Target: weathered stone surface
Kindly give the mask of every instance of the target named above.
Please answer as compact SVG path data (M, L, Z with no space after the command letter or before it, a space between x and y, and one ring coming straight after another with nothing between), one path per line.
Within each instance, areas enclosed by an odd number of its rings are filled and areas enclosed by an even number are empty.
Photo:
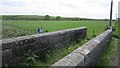
M112 29L110 29L106 31L101 34L95 38L91 40L82 46L75 50L71 53L59 61L55 63L50 67L53 68L57 66L61 67L62 66L70 66L74 68L78 66L94 66L97 62L99 59L101 55L104 51L106 49L107 45L106 45L108 42L112 37Z
M3 65L10 64L12 57L10 50L6 49L8 50L4 50L2 53L2 63Z
M31 48L31 51L36 53L39 54L39 53L36 52L40 52L40 53L44 50L47 50L48 48L51 49L56 49L72 42L72 41L76 41L76 39L79 39L84 37L82 36L86 37L87 33L87 29L86 27L82 27L80 28L70 29L53 32L50 32L41 34L37 34L25 36L19 37L8 39L6 39L2 40L2 45L0 47L2 46L2 50L3 56L1 57L5 57L1 60L3 61L3 65L7 64L10 65L15 65L15 63L18 64L22 56L23 57ZM11 56L10 57L10 58L7 57ZM11 51L6 51L9 50Z
M56 62L56 63L52 65L52 68L54 68L54 66L69 66L74 67L78 65L79 66L83 66L84 64L84 56L78 53L70 53L69 55L60 60L60 62Z

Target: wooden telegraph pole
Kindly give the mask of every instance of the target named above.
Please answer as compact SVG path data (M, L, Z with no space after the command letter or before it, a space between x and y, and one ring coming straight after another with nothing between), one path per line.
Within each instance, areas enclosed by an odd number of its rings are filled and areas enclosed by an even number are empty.
M109 24L109 28L112 28L112 14L113 4L113 0L111 0L111 4L110 13L110 19Z

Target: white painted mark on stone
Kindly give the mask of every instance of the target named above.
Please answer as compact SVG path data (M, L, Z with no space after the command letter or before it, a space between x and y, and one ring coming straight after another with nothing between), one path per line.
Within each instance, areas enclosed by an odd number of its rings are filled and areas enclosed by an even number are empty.
M100 43L100 41L98 40L94 40L94 42Z
M87 54L90 52L88 49L84 49L83 51L86 55Z

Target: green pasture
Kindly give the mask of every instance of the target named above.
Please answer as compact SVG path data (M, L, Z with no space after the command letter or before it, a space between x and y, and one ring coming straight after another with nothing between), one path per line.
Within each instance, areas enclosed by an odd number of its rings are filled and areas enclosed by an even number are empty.
M20 36L27 35L36 34L38 33L37 30L40 26L41 27L44 29L45 32L47 30L49 32L61 30L75 28L83 27L84 26L88 28L88 37L91 37L93 33L93 29L96 35L98 35L102 32L104 31L108 24L108 21L91 21L87 20L79 21L36 21L20 20L3 20L2 23L2 36L3 40L5 38L10 38Z

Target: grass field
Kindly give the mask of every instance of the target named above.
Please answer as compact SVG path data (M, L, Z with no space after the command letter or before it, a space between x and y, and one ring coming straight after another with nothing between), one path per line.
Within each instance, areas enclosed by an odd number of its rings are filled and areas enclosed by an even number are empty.
M48 32L62 30L67 29L76 28L80 27L85 26L88 28L88 36L91 37L93 33L93 29L96 35L98 35L105 30L106 26L108 25L108 21L87 21L89 20L85 21L87 20L81 21L36 21L20 20L3 20L2 23L2 37L3 39L8 38L12 38L14 37L27 35L36 34L38 33L37 30L40 26L41 27L45 30L44 31L48 30Z

